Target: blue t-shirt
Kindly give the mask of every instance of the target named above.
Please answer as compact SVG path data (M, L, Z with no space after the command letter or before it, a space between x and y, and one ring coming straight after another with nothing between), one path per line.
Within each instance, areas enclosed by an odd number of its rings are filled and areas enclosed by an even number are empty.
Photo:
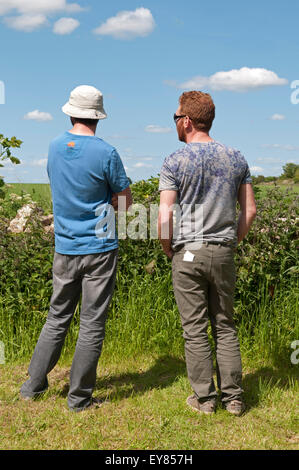
M53 203L55 240L55 251L61 254L80 255L98 253L112 250L118 247L117 235L113 229L115 224L115 218L110 206L112 194L121 192L128 187L130 183L126 175L121 159L115 148L96 136L83 136L67 132L50 142L47 170L50 181ZM104 223L107 219L114 223ZM109 219L106 214L113 215Z

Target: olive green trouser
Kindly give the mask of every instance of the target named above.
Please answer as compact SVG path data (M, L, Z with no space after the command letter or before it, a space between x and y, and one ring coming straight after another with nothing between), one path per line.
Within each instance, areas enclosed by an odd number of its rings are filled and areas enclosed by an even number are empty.
M242 369L239 343L233 317L234 292L236 279L233 247L213 244L204 244L197 250L188 249L194 256L192 261L192 255L187 255L184 248L174 254L172 266L174 292L181 318L185 343L185 353L187 370L190 383L199 401L215 400L217 396L213 378L213 359L207 331L210 319L216 354L216 362L217 384L220 391L222 403L235 399L240 399L242 392Z

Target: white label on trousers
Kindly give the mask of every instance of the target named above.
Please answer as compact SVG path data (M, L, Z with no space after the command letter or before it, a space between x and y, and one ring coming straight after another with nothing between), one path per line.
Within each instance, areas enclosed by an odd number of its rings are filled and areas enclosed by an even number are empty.
M184 255L184 256L183 260L185 261L192 262L194 258L194 253L193 255L190 251L186 251Z

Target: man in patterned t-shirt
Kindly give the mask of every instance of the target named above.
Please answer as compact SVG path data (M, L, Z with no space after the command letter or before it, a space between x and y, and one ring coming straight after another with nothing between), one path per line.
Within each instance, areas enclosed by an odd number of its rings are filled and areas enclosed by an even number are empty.
M216 141L208 135L215 116L215 107L210 95L199 91L184 92L179 99L179 106L174 116L179 140L187 144L165 159L160 175L160 185L159 236L164 252L172 261L173 284L176 301L180 312L184 333L186 362L189 380L194 392L193 396L188 397L187 404L197 411L209 414L215 412L217 395L213 379L213 361L207 331L210 319L215 344L217 363L217 381L223 405L232 414L240 416L245 408L242 398L242 370L239 344L233 318L234 293L236 276L235 272L234 255L237 244L245 237L256 215L256 208L250 173L247 162L240 152ZM236 204L238 200L241 210L236 224Z

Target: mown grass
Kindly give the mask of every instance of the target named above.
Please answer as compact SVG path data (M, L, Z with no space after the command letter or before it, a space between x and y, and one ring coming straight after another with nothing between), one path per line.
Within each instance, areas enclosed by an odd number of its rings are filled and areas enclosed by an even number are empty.
M0 431L1 449L78 449L87 450L108 449L112 450L171 449L195 450L200 449L242 450L247 449L297 449L299 441L296 402L298 391L293 372L266 366L257 366L253 369L244 367L244 387L247 410L243 416L238 418L230 415L219 405L216 414L212 416L201 415L188 408L185 402L191 391L185 369L184 358L178 356L150 354L114 361L104 353L98 369L98 378L94 396L108 400L101 408L74 414L67 409L66 398L68 388L69 364L58 365L49 375L50 390L38 401L28 403L19 398L19 387L26 378L26 365L1 366L0 405Z

